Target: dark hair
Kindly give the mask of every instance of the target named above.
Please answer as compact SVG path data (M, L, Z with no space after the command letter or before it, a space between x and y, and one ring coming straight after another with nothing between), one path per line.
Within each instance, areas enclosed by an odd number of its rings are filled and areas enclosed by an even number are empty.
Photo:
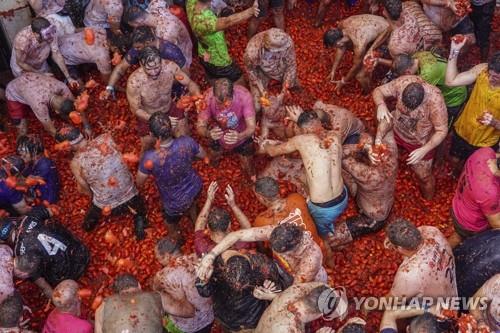
M61 104L61 105L59 109L59 113L64 117L68 117L71 112L74 111L74 103L73 101L69 99L65 99Z
M270 177L262 177L257 180L255 184L255 191L261 195L267 198L275 198L279 193L279 186L278 182L274 179Z
M70 125L64 125L56 134L54 139L58 142L68 141L72 141L78 138L81 134L80 130L77 128Z
M14 327L18 327L19 323L19 319L21 318L23 310L23 302L19 292L15 291L10 295L6 298L4 300L0 305L0 327L5 328Z
M225 280L229 286L233 289L241 291L247 287L252 286L252 278L253 274L251 265L247 258L241 255L234 255L229 258L226 262L224 268L224 274Z
M364 333L366 332L365 327L365 325L355 323L351 323L347 325L342 329L342 333Z
M139 283L136 278L132 275L127 273L125 273L117 276L113 284L113 289L115 293L118 293L124 290L131 288L135 288L139 287Z
M343 37L343 33L341 29L335 28L336 29L331 29L326 31L323 36L323 43L325 47L331 47L335 45L335 43Z
M303 228L293 223L283 223L274 228L271 234L270 239L271 248L275 251L279 253L285 252L290 250L294 248L299 244L302 239L303 235Z
M420 332L433 333L437 333L441 332L438 327L438 323L436 317L433 315L429 313L425 313L421 315L416 317L411 321L410 326L410 332Z
M37 253L32 252L28 252L23 255L15 257L16 263L16 268L20 271L28 275L28 277L33 277L38 270L39 270L41 262L41 258L40 257Z
M425 92L423 85L419 83L414 82L407 85L403 91L402 96L402 101L405 106L411 110L416 109L422 102L424 98Z
M231 218L228 212L222 208L218 207L214 207L210 212L207 219L208 221L208 228L212 231L226 231L231 221Z
M148 122L150 131L154 137L161 139L166 139L172 137L172 128L169 116L165 113L158 111L151 115Z
M402 10L402 4L401 0L384 0L383 3L384 6L389 15L389 16L392 20L396 20L400 17Z
M167 237L165 237L157 241L156 248L157 250L159 255L163 255L167 253L171 254L172 253L173 253L180 248L180 241Z
M47 28L51 25L49 21L46 19L42 17L37 17L33 19L31 23L31 28L34 33L36 33L40 34L42 30Z
M299 128L302 128L306 126L312 121L319 118L316 112L309 110L306 111L302 112L298 118L297 122L297 126L298 124Z
M133 22L147 14L147 11L144 10L138 6L129 6L125 11L123 15L123 21L128 24L132 23Z
M320 313L323 311L319 308L319 304L318 300L321 294L326 290L331 289L327 286L325 285L321 285L313 289L306 295L302 297L302 301L306 306L307 308L316 313Z
M422 241L422 237L420 232L415 225L408 221L401 218L396 220L392 223L388 225L386 229L386 233L391 243L395 245L403 248L409 250L415 250L419 245Z
M31 134L26 135L19 136L16 142L16 150L17 154L26 153L32 156L36 156L42 154L45 149L41 138L39 135Z
M155 36L153 31L150 27L146 26L141 26L134 29L134 30L132 34L132 43L146 43L146 42L155 40Z
M493 70L496 73L500 73L500 51L498 51L493 54L488 62L488 68L489 70Z
M393 65L393 69L394 73L398 75L398 76L403 75L406 70L410 68L413 64L413 59L410 55L406 54L400 54L394 58Z
M10 172L10 175L15 176L21 174L25 167L25 165L24 160L20 157L16 155L10 155L1 159L0 177L5 178Z
M161 59L160 52L157 47L149 46L141 50L140 54L139 55L139 61L141 65L142 66L143 66L152 61L159 59Z
M219 85L225 82L228 84L228 96L233 96L234 89L234 85L232 81L230 79L223 77L225 78L220 78L214 81L213 89L214 95L218 95L218 90Z

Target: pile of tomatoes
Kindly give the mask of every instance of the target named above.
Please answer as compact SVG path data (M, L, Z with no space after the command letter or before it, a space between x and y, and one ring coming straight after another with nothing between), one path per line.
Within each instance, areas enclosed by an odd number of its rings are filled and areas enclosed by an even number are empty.
M91 233L84 232L81 227L84 215L90 203L90 199L79 193L69 167L71 153L64 149L57 150L53 139L45 133L39 123L31 116L30 131L42 133L48 154L56 162L62 182L59 221L85 242L92 254L91 262L86 273L81 280L84 316L92 319L94 310L106 295L111 293L110 286L115 275L127 271L138 277L143 287L148 289L150 277L160 268L154 257L154 247L156 240L166 235L158 192L150 179L142 190L148 212L149 227L145 241L137 242L133 234L132 216L105 216L99 227ZM340 95L334 92L335 86L327 81L334 55L333 51L325 49L322 44L322 33L336 24L328 21L321 29L312 28L312 18L318 6L302 1L294 11L286 13L287 30L295 42L301 90L293 91L286 101L287 104L298 104L305 108L311 107L316 99L348 108L364 121L369 128L374 129L374 105L370 96L362 96L358 84L354 81L346 85ZM401 259L397 254L383 247L384 231L354 241L344 249L336 253L332 269L328 269L331 286L345 286L349 296L383 296L388 292ZM418 225L434 225L448 235L452 232L449 210L455 186L447 165L436 168L437 192L434 201L427 201L420 196L414 176L405 163L406 156L402 154L396 186L396 197L391 216L406 218ZM103 100L98 98L107 83L99 82L98 72L87 74L86 80L94 78L98 84L87 87L89 98L86 112L95 134L110 132L122 153L135 157L140 153L140 142L135 130L136 120L131 114L124 92L118 92L116 100ZM236 201L251 220L265 208L257 202L252 191L251 182L242 170L238 159L226 155L216 169L200 160L194 164L203 179L205 192L210 181L217 180L221 189L230 184L236 194ZM35 329L41 327L51 306L36 287L29 282L17 281L25 302L33 311L31 323ZM246 23L229 29L226 33L232 56L242 65L242 57L248 40L246 36ZM0 134L1 150L3 155L14 152L15 130L12 126L7 133ZM350 314L364 317L368 323L367 332L377 331L381 316L381 312L361 313L352 310ZM328 12L339 11L342 18L360 13L361 3L349 8L344 3L334 3ZM183 249L187 254L193 251L192 224L185 217L181 222L186 242ZM208 87L201 67L196 60L191 69L191 77L204 88ZM348 51L338 71L338 80L351 66L352 55ZM280 180L281 194L285 196L295 190L294 186L284 180ZM467 67L479 62L478 52L474 47L469 53ZM326 326L339 327L342 323L336 321L325 323L320 320L312 324L313 329ZM352 199L342 219L356 214L355 204ZM261 171L269 160L265 157L260 156L256 158L256 168ZM218 194L214 205L226 206L223 196ZM374 87L382 76L377 70L374 74ZM499 40L492 37L493 49L498 49ZM194 110L189 117L192 125L197 115ZM271 87L271 94L280 88L275 85ZM270 27L270 18L261 29ZM127 75L119 83L124 88ZM202 192L200 206L207 196ZM131 169L135 175L135 165L132 160ZM238 225L234 221L233 228L237 229ZM207 143L193 135L203 144ZM498 19L493 26L498 28Z

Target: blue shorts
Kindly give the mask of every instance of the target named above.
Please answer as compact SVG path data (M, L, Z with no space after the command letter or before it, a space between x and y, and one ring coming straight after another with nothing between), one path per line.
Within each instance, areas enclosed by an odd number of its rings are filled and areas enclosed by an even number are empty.
M330 233L334 233L334 223L337 218L342 214L347 207L348 203L348 196L347 189L344 185L344 189L341 195L334 199L326 203L316 204L309 200L307 202L308 209L316 225L317 229L319 235L323 237Z

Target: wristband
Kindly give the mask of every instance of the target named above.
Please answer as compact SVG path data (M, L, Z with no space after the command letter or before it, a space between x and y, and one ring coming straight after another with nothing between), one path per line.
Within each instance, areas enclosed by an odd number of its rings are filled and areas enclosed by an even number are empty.
M107 91L114 92L115 90L114 86L108 85L107 84L106 89Z
M449 61L450 60L457 58L460 50L451 50L449 57Z

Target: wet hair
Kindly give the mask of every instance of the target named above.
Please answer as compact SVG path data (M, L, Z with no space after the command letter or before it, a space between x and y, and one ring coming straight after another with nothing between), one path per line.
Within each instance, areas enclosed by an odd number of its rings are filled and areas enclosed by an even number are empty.
M415 225L408 221L404 219L397 219L392 223L388 225L386 229L386 233L390 241L394 245L399 246L407 250L415 250L419 246L422 241L422 237L420 232Z
M135 28L132 34L132 43L144 43L155 40L155 36L153 31L150 27L146 26L142 26Z
M20 256L16 256L15 259L16 264L15 265L18 270L24 273L29 277L27 278L33 277L35 274L39 269L41 263L41 259L39 255L35 253L31 252L27 252L26 254Z
M33 19L31 23L31 28L34 33L36 33L40 34L42 30L47 28L51 25L49 21L46 19L42 17L37 17Z
M242 290L246 288L244 287L252 286L253 278L253 273L251 265L247 258L241 255L234 255L229 258L226 262L224 268L224 274L225 280L229 286L237 290Z
M166 139L172 137L172 128L169 116L167 114L158 111L151 115L148 121L150 131L156 139L157 138L162 139Z
M14 290L14 293L10 295L6 298L4 300L0 305L0 327L5 328L14 327L18 327L19 323L19 319L21 318L23 310L23 303L20 293Z
M489 70L493 70L496 73L500 73L500 51L496 51L498 52L495 52L488 62L488 68Z
M342 329L342 333L366 333L365 326L365 325L355 323L351 323L347 325Z
M402 4L401 0L383 0L383 5L389 15L389 16L392 20L396 20L400 17L402 10Z
M278 182L274 179L270 177L262 177L257 180L255 184L255 192L267 198L275 198L279 193L279 186Z
M316 112L309 110L307 110L300 114L299 118L298 116L297 124L299 128L302 128L306 126L311 122L314 120L318 119L318 116Z
M1 159L0 176L0 178L5 178L10 172L10 175L15 176L19 175L24 170L25 166L24 160L19 156L15 155L10 155Z
M180 247L180 241L167 237L165 237L157 241L156 248L159 255L161 256L165 254L171 254L177 251Z
M220 84L225 83L227 83L228 87L228 93L226 97L232 97L233 95L234 89L234 85L232 81L230 79L226 78L220 78L216 80L215 80L213 88L214 95L218 96L218 92Z
M44 147L42 140L40 136L35 134L30 134L26 135L19 136L16 142L16 150L17 154L26 153L31 156L35 156L39 155L43 153L45 148Z
M433 315L429 313L425 313L421 315L416 317L411 321L410 326L410 332L413 333L420 332L433 333L437 333L441 332L438 327L438 323L436 317Z
M62 103L59 109L59 113L64 117L68 117L71 112L74 111L74 103L73 101L69 99L65 99Z
M411 83L404 88L402 95L402 101L405 106L411 110L416 109L422 102L424 98L425 92L424 88L423 88L422 84L418 83Z
M123 17L123 21L128 24L133 23L133 22L147 14L145 10L138 6L129 6L125 11Z
M414 61L412 57L410 55L406 54L400 54L394 58L393 65L393 70L396 75L400 76L404 74L404 72L412 66Z
M325 285L321 285L313 289L306 295L302 297L302 301L307 308L312 311L316 313L320 313L323 311L319 308L319 304L318 300L321 294L325 291L331 288Z
M139 283L136 278L132 275L127 273L125 273L117 276L113 284L113 289L115 293L118 293L124 290L131 288L135 288L139 287Z
M335 45L335 43L343 37L343 33L342 30L335 28L337 29L331 29L326 31L323 36L323 43L325 47L331 47Z
M154 61L158 59L161 59L160 52L157 47L149 46L141 50L140 54L139 55L139 61L142 67L143 66L144 66L150 62Z
M55 136L55 140L58 142L68 141L72 141L78 138L81 134L80 130L77 128L70 125L65 125L57 132Z
M208 220L208 228L212 231L226 231L231 221L231 218L229 214L225 209L218 207L214 207L209 213L207 220Z
M77 295L79 288L78 283L73 280L68 279L60 282L54 289L52 296L52 302L56 308L64 311L68 309L73 305L76 300L78 300Z
M280 253L286 252L294 248L301 242L303 235L304 230L299 226L293 223L283 223L274 228L270 237L270 244L272 249L277 252Z

